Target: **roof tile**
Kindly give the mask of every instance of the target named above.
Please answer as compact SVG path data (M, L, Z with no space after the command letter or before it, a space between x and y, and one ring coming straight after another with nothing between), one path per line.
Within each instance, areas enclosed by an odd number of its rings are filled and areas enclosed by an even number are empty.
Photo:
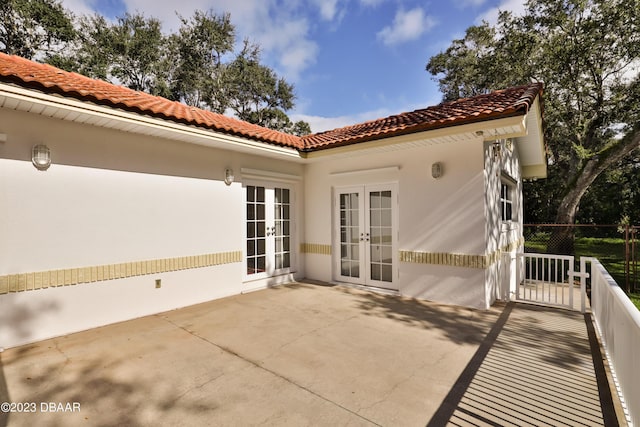
M524 114L532 104L537 96L542 93L542 83L534 83L527 85L510 88L472 97L444 103L424 109L417 110L325 132L309 135L302 138L305 144L305 149L310 151L378 139L392 135L399 135L436 129L456 125Z
M445 103L430 107L320 133L300 137L283 133L216 113L188 106L184 104L77 74L61 70L49 65L38 63L19 57L0 53L0 81L65 96L168 120L202 127L271 144L294 148L303 151L311 151L434 129L456 125L524 114L542 91L542 83L537 83L501 90L486 94Z

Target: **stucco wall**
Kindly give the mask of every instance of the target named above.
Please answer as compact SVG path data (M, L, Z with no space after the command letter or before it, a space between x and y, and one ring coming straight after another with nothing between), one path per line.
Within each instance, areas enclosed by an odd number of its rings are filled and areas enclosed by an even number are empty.
M242 257L245 228L241 168L259 169L303 176L302 165L150 137L47 118L23 112L1 111L0 131L8 136L0 143L0 277L5 277L4 286L25 285L11 282L15 275L27 283L28 291L0 295L0 347L6 347L197 303L244 291ZM37 171L30 162L31 146L42 142L51 149L53 164L47 171ZM95 271L100 268L101 281L40 289L45 271L47 279L59 272L58 286ZM298 243L303 231L303 204L298 202L296 209ZM234 169L238 181L229 186L223 183L225 167ZM298 201L303 199L303 187L298 185ZM304 275L303 263L299 262L298 275ZM156 290L155 279L162 279L160 288ZM118 279L104 280L110 274Z
M398 182L399 202L399 238L397 248L410 254L429 254L442 253L484 257L486 249L485 228L483 142L479 140L418 147L365 154L349 152L337 157L326 158L307 165L305 176L306 241L328 246L332 245L332 189L336 187L374 183ZM485 270L481 268L399 261L398 291L404 295L460 305L483 308L488 307L484 284ZM336 273L331 254L306 256L306 277L327 281L336 280ZM431 177L431 164L440 161L444 168L444 175L437 180ZM356 170L360 173L341 173Z
M486 270L487 291L487 298L492 304L496 299L507 300L515 289L516 279L515 254L523 251L522 229L523 219L523 205L521 169L517 144L517 140L499 140L485 142L484 147L485 162L486 214L487 219L486 226L487 254L492 257L494 261ZM503 180L511 182L514 192L512 210L512 221L504 222L501 218L501 209L500 198L501 184ZM498 152L494 147L499 146Z

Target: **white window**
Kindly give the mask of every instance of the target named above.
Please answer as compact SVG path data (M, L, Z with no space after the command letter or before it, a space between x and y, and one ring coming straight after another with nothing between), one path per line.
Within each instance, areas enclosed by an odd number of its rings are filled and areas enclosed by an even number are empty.
M293 265L292 224L292 189L284 185L273 186L263 185L247 185L245 189L246 217L246 252L245 257L246 267L245 274L248 279L268 277L289 272Z
M501 186L500 203L501 213L501 217L502 221L511 221L513 218L513 201L514 187L502 181Z
M394 268L397 264L397 184L381 184L339 188L335 190L336 228L334 241L337 249L334 257L336 277L341 281L398 290Z

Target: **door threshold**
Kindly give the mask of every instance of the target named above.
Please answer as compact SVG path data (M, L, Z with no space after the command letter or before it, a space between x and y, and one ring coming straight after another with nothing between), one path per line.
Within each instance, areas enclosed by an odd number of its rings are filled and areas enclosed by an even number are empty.
M401 296L399 290L388 289L379 287L363 285L345 282L334 281L330 281L329 284L334 285L338 285L352 288L365 291L373 292L386 295L395 296Z

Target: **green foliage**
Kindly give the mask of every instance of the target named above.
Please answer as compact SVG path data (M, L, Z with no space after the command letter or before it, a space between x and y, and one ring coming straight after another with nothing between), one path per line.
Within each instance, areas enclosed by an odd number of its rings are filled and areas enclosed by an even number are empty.
M548 216L541 211L554 209L557 222L574 222L581 199L596 177L628 157L638 147L640 103L640 83L637 67L640 62L640 0L528 0L524 16L517 17L503 11L494 27L486 23L468 28L464 38L454 41L448 49L428 60L427 71L435 75L446 100L535 81L544 81L545 139L548 145L550 186L536 183L533 187L540 211L527 216L532 217ZM556 199L546 206L542 198L549 189L547 196ZM561 187L560 192L550 187Z
M67 43L73 40L75 36L75 30L73 26L73 17L70 12L64 9L59 1L55 0L1 0L0 5L0 51L8 54L17 55L30 59L43 55L53 55Z
M0 46L4 52L30 58L39 55L47 62L66 70L124 85L135 90L143 91L223 114L232 110L240 119L274 129L299 135L310 133L309 124L304 122L292 123L285 112L294 106L294 88L271 69L260 63L259 47L246 41L242 50L234 55L235 31L229 14L197 11L189 18L180 17L181 26L175 34L163 35L160 20L137 13L124 15L111 24L102 15L83 16L76 21L61 5L58 0L3 0L0 4Z
M224 113L228 106L229 98L225 75L226 65L223 61L223 56L232 52L235 39L235 28L231 23L229 13L219 16L210 11L206 13L197 10L191 19L180 17L182 24L177 34L170 35L169 42L170 56L176 64L170 84L173 99L181 100L188 104L202 108L210 109L219 113Z
M633 304L640 310L640 294L636 293L630 293L628 296Z
M225 84L229 91L229 106L240 119L278 130L283 130L292 125L284 111L293 107L294 95L293 86L277 76L274 71L260 63L260 54L258 46L251 44L245 40L243 49L227 67L226 80Z
M78 46L72 56L57 57L49 61L62 68L96 78L116 81L132 89L165 96L169 95L166 85L167 66L166 55L166 38L162 35L160 22L154 18L147 18L140 14L127 14L112 24L108 23L102 15L96 15L80 18L78 24L79 28L77 42Z
M597 258L620 286L624 288L626 282L625 269L625 242L624 238L605 238L583 237L579 236L575 238L573 255L577 257L583 256ZM526 238L525 247L525 252L545 253L548 245L548 240L553 237L550 232L530 235Z

